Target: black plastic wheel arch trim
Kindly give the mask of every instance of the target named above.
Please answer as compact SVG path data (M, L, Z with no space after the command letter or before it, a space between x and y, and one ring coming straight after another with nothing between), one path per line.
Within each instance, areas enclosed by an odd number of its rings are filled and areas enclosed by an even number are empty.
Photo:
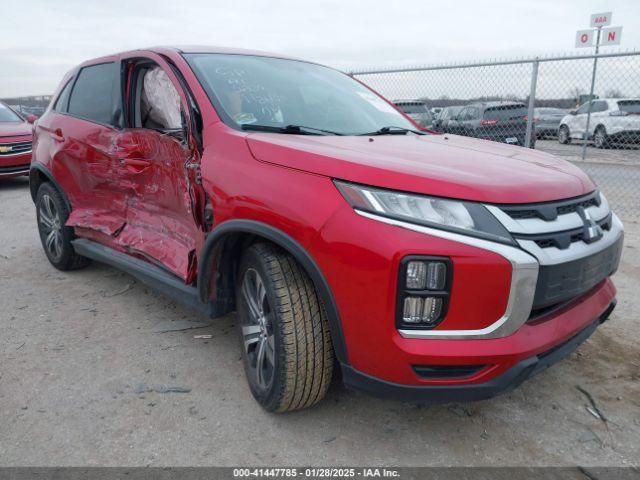
M226 221L217 226L208 234L198 264L198 288L201 302L208 302L211 280L213 271L212 264L216 244L229 234L243 233L252 234L266 239L281 247L295 258L301 265L311 279L324 305L327 314L334 350L337 360L343 364L348 365L348 356L339 313L333 294L329 285L316 262L308 252L295 240L283 231L264 223L252 220L237 219Z
M53 184L58 191L61 195L69 212L72 210L71 204L64 190L55 179L53 175L45 166L40 163L35 162L30 165L29 173L30 193L33 201L35 202L37 194L37 190L34 184L34 172L38 172L47 178L47 182L48 181Z

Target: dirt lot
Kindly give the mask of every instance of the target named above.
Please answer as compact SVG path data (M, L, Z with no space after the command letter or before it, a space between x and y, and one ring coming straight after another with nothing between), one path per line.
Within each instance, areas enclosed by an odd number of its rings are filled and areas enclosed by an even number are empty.
M640 224L628 221L624 258L616 280L619 290L619 304L611 319L572 356L507 395L478 403L424 407L374 399L334 384L326 400L313 409L285 415L268 415L254 402L245 383L231 315L201 329L158 333L168 321L207 320L155 293L123 273L95 264L82 271L63 273L51 268L40 248L26 179L0 182L0 332L0 465L252 465L574 465L637 465L640 454L640 350L638 343L640 300ZM576 384L590 392L609 422L596 419L587 409L588 401ZM164 387L181 387L186 393L168 393ZM197 334L212 334L211 340L193 338Z

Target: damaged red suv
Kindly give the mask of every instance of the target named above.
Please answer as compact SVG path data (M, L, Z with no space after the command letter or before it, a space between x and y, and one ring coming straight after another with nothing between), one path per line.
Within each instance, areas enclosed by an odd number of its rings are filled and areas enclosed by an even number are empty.
M37 118L31 114L24 118L4 103L0 101L0 179L25 175L29 175L32 147L32 124Z
M88 61L68 73L36 127L30 181L42 244L49 261L62 271L83 267L92 259L122 269L154 288L213 317L236 311L245 369L252 394L265 409L279 412L311 406L324 396L336 367L347 385L379 396L413 402L460 401L486 398L512 388L568 354L608 318L615 305L615 289L610 278L619 264L624 228L590 178L571 164L534 150L470 138L424 132L382 97L349 76L318 64L258 52L194 47L139 50Z

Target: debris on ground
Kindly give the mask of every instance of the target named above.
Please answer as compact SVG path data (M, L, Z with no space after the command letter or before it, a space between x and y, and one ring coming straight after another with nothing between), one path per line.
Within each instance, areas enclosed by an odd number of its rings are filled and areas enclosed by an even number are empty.
M135 282L130 282L132 283L129 283L123 288L114 292L110 293L103 293L103 297L109 298L115 296L120 295L132 289L135 284Z
M608 420L598 407L593 396L589 392L579 385L576 385L576 389L585 395L589 401L592 407L586 407L587 411L597 418L601 420L606 423Z
M163 333L177 331L181 331L185 330L202 328L207 327L212 324L208 322L197 322L186 320L177 320L175 321L165 321L161 322L155 326L154 333Z
M154 385L150 386L144 383L140 383L135 386L134 393L138 394L151 393L153 392L162 394L171 393L191 393L191 388L179 386Z
M459 417L472 417L473 413L469 410L459 405L452 405L448 407L448 410L453 413Z

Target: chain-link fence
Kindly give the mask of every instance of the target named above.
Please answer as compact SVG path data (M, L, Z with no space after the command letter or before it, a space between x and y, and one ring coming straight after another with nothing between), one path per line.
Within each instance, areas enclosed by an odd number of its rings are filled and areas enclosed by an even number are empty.
M562 157L576 164L592 176L622 218L635 219L639 218L640 196L637 189L640 184L640 51L624 53L555 57L390 69L357 71L350 73L394 102L422 126L441 132L469 136L534 148Z

